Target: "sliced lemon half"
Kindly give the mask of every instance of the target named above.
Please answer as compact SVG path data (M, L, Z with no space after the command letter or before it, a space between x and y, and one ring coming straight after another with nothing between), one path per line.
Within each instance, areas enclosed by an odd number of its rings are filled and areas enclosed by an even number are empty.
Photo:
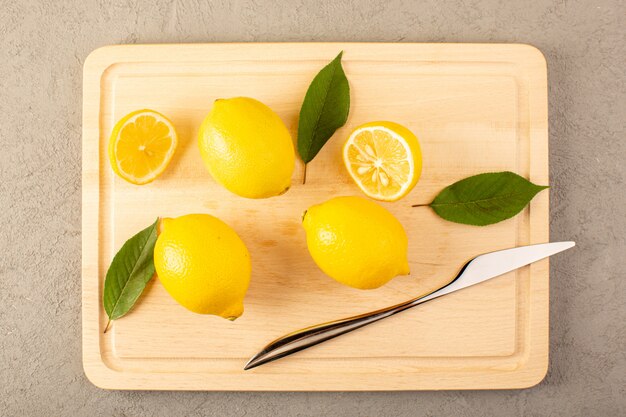
M396 123L385 121L366 123L356 128L347 139L343 149L343 159L348 172L362 191L368 196L375 199L385 201L396 201L409 193L417 183L421 174L422 166L422 158L420 146L417 137L407 128Z
M177 146L177 135L173 125L167 117L153 110L143 109L128 114L118 121L113 130L109 142L109 157L112 168L120 177L131 183L140 185L149 183L162 174L170 162Z

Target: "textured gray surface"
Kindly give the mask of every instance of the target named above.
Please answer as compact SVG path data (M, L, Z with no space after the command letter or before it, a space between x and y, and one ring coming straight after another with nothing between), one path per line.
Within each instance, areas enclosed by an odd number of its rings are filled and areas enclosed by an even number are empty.
M454 1L314 1L273 2L215 1L210 3L165 1L103 1L15 2L4 0L0 9L0 162L0 416L205 416L281 415L388 416L508 416L626 416L626 279L625 110L625 4L623 0L576 2L472 0ZM127 43L251 41L310 41L521 42L538 46L547 57L550 83L551 230L553 240L574 239L579 246L554 260L551 269L551 358L548 376L540 385L524 391L351 393L275 393L127 392L103 391L91 385L82 372L80 317L81 197L80 169L82 64L89 52L101 45Z

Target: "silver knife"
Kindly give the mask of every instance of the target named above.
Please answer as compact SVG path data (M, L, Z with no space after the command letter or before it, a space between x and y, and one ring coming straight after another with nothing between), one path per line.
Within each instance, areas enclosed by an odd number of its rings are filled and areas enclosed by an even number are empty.
M308 327L285 335L267 345L249 360L243 369L247 370L292 354L398 313L428 301L499 276L573 247L576 243L567 241L524 246L483 254L472 259L464 265L456 276L448 283L432 292L406 302L372 312Z

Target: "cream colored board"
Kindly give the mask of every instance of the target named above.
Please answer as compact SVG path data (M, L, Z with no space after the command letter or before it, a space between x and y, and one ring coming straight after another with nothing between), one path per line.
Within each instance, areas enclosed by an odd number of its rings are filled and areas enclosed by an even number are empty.
M243 372L245 361L271 340L298 328L391 305L436 287L450 278L467 259L482 252L548 241L548 192L540 193L518 217L484 228L447 223L425 208L411 208L411 204L428 203L444 186L469 175L489 171L512 170L539 184L548 184L547 88L545 60L539 51L528 45L478 44L279 43L112 46L98 49L89 56L84 67L83 138L83 244L82 248L83 358L86 375L99 387L120 389L237 390L394 390L520 388L538 383L546 373L548 357L548 260L433 302L274 363ZM423 178L404 200L384 205L399 218L408 232L411 276L397 278L383 288L366 292L344 287L320 273L308 254L300 221L302 212L311 205L339 195L361 195L342 165L340 149L349 131L363 122L389 119L408 126L420 139L424 157ZM301 186L302 164L297 165L291 190L281 197L250 201L233 195L215 183L203 166L196 145L197 130L216 98L248 95L265 102L279 114L296 139L298 111L311 77L340 51L351 88L350 118L308 167L307 183ZM243 317L234 322L190 313L175 303L155 278L149 285L134 310L103 333L107 320L101 301L104 276L112 257L125 240L159 216L176 216L193 212L214 214L233 226L249 247L254 271ZM113 124L125 114L140 108L151 108L166 114L178 128L180 146L168 170L153 183L140 187L129 184L112 174L105 149Z

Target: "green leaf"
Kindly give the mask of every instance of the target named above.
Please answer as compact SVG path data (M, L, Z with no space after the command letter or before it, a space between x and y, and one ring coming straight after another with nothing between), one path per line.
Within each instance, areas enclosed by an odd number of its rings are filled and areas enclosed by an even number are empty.
M343 126L347 120L350 104L350 93L348 81L341 64L342 50L337 57L326 66L315 76L306 93L300 112L298 130L298 151L303 161L307 163L313 159L337 129Z
M115 320L125 315L133 306L154 274L155 270L153 259L154 248L157 237L157 230L158 218L153 224L130 238L115 255L107 272L104 285L103 300L104 308L110 320Z
M472 176L457 182L445 188L439 193L430 206L440 217L452 222L480 226L493 224L511 218L520 212L532 199L538 192L549 187L533 184L524 178L512 172L486 173Z

